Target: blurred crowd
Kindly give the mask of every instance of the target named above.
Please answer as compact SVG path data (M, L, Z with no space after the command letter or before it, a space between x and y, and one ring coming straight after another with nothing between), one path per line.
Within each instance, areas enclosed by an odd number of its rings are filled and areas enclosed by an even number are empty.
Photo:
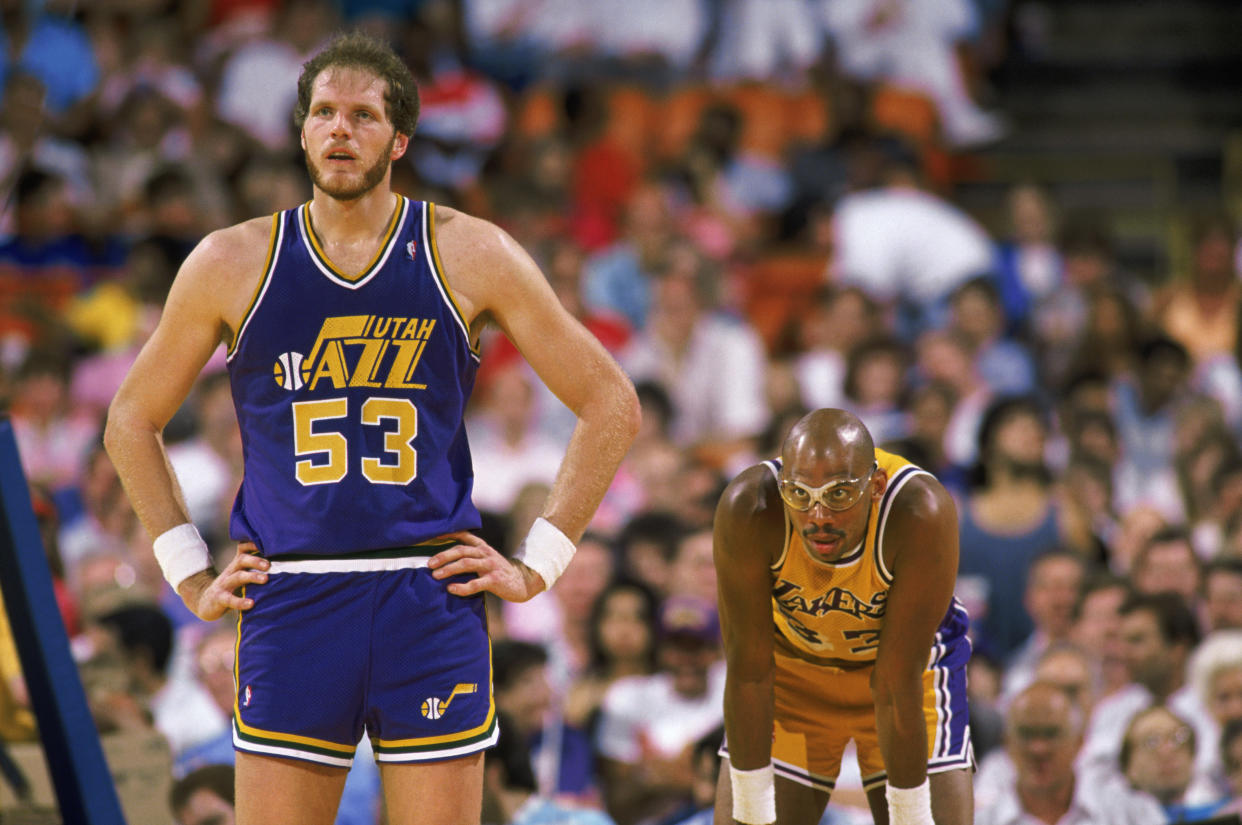
M554 589L525 604L491 604L496 700L506 734L487 758L484 822L710 823L724 691L710 528L717 495L736 471L777 452L786 429L808 409L834 405L857 413L880 444L934 472L956 496L962 525L958 596L972 613L971 696L980 821L1006 823L1028 800L1097 775L1119 780L1156 821L1189 821L1238 806L1242 787L1242 295L1237 219L1222 208L1180 216L1185 247L1155 279L1124 269L1108 212L1067 210L1039 180L1011 186L1003 226L987 227L954 203L953 185L1007 130L988 73L1024 43L1003 0L149 0L0 0L0 400L15 430L71 642L99 731L159 730L173 758L172 812L181 825L223 822L231 800L233 623L201 624L166 585L99 440L107 405L155 320L180 261L205 234L236 221L296 206L311 196L290 114L301 64L336 30L358 26L391 40L419 78L423 112L407 158L393 165L394 190L495 220L536 258L564 305L602 341L637 383L644 426L570 567ZM545 390L501 333L489 330L468 425L484 539L509 552L539 512L569 435L573 415ZM223 564L233 552L226 523L241 469L241 446L221 350L164 434L191 516ZM8 627L0 627L0 740L33 742L38 737ZM339 823L380 822L378 776L364 740L346 788ZM858 777L845 768L832 821L869 821Z

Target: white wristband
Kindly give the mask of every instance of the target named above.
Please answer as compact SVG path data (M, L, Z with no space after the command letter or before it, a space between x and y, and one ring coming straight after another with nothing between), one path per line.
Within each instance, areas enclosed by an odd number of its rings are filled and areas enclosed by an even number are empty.
M212 567L210 551L193 523L184 523L170 529L158 536L153 543L154 553L165 578L175 591L187 577Z
M575 544L553 524L540 516L534 522L528 534L519 547L514 557L539 574L548 589L558 579L570 562L576 550Z
M931 807L929 782L926 778L922 784L913 788L895 788L891 784L886 786L886 797L889 809L889 820L892 825L934 825Z
M739 770L730 765L729 769L732 794L733 820L750 825L765 825L776 822L776 814L773 766L770 764L761 768L750 770Z

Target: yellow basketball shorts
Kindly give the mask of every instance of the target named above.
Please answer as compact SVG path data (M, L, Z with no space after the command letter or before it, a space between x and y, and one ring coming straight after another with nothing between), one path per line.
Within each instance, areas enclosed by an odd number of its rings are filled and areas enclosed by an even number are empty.
M772 753L775 773L795 782L830 793L834 789L846 745L853 739L865 790L882 787L888 777L879 744L870 681L872 668L845 670L824 667L779 654L775 656L774 695L775 726ZM966 689L966 662L969 657L969 644L933 650L932 661L923 676L929 774L973 767ZM720 752L727 757L727 743Z

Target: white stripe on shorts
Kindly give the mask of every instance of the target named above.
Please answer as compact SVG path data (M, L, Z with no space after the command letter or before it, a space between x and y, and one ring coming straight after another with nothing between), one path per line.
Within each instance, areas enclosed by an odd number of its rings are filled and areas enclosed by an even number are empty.
M268 572L272 574L287 573L291 574L302 573L322 574L327 573L370 572L425 568L429 560L429 556L405 556L389 558L368 558L326 557L322 559L303 559L286 561L272 560Z

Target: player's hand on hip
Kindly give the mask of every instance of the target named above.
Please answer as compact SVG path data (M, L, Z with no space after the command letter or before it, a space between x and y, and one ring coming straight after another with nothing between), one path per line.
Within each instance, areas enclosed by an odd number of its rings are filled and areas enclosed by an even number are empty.
M468 532L457 532L445 537L458 541L456 545L438 553L429 560L428 565L437 580L457 575L474 573L477 577L469 581L448 583L447 590L454 595L468 596L487 591L509 601L526 601L546 589L540 576L522 563L505 557L480 538Z
M267 581L267 571L270 565L267 559L257 555L257 548L253 543L245 542L239 544L237 555L218 575L210 568L187 578L178 588L178 592L189 609L202 620L214 621L230 610L244 611L254 606L253 599L239 595L240 589L246 585L261 584Z

